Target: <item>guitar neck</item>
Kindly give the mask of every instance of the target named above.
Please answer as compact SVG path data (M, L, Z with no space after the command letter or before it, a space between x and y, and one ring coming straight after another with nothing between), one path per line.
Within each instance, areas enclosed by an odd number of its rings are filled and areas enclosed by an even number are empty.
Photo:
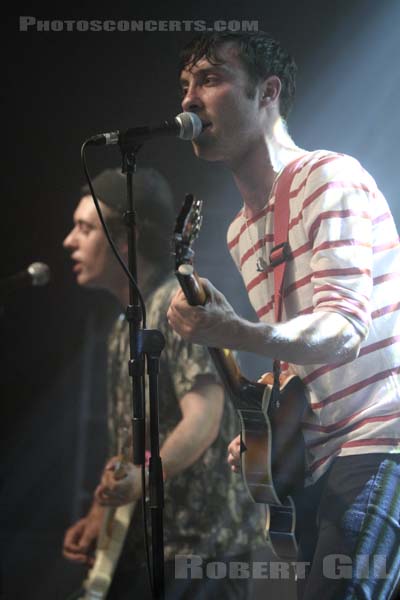
M224 384L231 396L235 398L239 397L244 384L251 384L241 373L233 354L230 350L210 347L208 349L217 370ZM207 299L207 294L197 274L194 270L192 265L188 264L183 264L177 270L176 275L180 283L182 289L189 304L193 306L204 306Z

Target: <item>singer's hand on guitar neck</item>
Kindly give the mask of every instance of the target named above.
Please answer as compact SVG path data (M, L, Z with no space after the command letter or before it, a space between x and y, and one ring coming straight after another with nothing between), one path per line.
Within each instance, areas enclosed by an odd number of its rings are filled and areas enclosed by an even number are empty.
M240 341L238 334L240 319L222 293L217 290L207 279L199 279L207 292L207 300L205 306L190 306L182 290L178 291L173 298L167 314L168 320L173 329L186 340L211 347L238 349Z
M101 482L95 491L95 498L100 505L105 506L117 507L132 502L140 497L141 491L141 469L131 463L127 463L124 467L127 475L120 479L115 478L114 473L120 457L113 457L107 464L102 475Z

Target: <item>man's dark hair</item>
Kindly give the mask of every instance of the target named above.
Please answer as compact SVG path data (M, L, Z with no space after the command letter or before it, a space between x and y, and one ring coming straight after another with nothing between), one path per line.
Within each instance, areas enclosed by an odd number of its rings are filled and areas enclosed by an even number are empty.
M175 214L174 202L171 189L166 179L154 168L137 168L133 178L133 194L137 217L138 239L138 251L146 258L160 267L172 262L171 253L171 243ZM109 207L109 213L105 218L108 227L113 238L117 241L126 239L126 228L123 222L123 216L127 209L126 190L126 179L119 169L106 169L94 178L93 186L99 200ZM87 185L80 190L82 195L91 194Z
M292 106L295 94L295 79L297 68L293 58L284 50L280 44L267 33L260 31L255 33L236 32L210 33L200 34L194 38L185 46L180 55L180 73L183 69L192 68L200 59L205 58L212 64L221 64L221 59L218 53L221 46L231 42L235 43L239 50L238 55L249 77L250 83L254 86L272 75L279 77L282 87L280 97L280 114L286 120Z

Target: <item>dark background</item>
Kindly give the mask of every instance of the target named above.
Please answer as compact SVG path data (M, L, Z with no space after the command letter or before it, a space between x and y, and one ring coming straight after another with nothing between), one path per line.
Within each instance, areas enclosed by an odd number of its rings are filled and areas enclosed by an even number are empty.
M2 123L3 143L1 213L1 278L20 271L38 259L51 266L52 280L46 288L21 290L4 301L0 318L1 353L1 549L2 599L63 599L79 581L83 572L60 558L63 530L86 509L105 451L104 341L117 306L107 294L82 290L75 285L69 260L61 244L72 223L72 215L84 179L80 161L80 146L84 139L95 133L161 121L180 112L176 65L178 50L193 34L165 32L129 33L19 31L19 15L32 15L38 19L207 19L258 20L259 27L279 38L295 56L299 67L297 102L288 126L298 145L308 149L327 148L355 155L376 178L399 224L398 190L399 184L399 106L398 31L400 7L396 0L380 2L365 0L307 1L302 3L286 0L278 4L262 2L181 3L165 6L114 3L109 7L71 9L61 5L46 12L21 5L14 17L3 18ZM171 182L178 208L189 190L205 201L204 226L195 248L199 272L216 283L242 315L255 319L225 246L225 230L242 203L229 174L221 165L201 163L192 156L190 145L174 139L148 142L138 156L139 165L157 167ZM88 159L92 174L120 163L119 151L115 148L91 149ZM243 369L252 378L269 366L258 357L243 355Z

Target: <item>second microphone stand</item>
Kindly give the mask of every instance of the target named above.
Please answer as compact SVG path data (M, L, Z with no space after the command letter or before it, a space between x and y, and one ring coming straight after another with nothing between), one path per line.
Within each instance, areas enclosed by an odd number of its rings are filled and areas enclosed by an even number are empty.
M164 574L163 506L164 502L162 463L159 450L159 422L158 377L160 356L165 344L161 331L145 329L142 325L144 315L140 305L138 290L129 282L129 305L126 310L126 316L129 326L130 353L129 372L132 382L132 415L133 461L135 465L145 465L145 433L146 429L145 416L145 364L146 362L149 386L150 439L149 486L151 523L152 575L151 586L154 600L163 600L165 587ZM127 212L123 215L128 232L128 268L137 282L136 227L136 215L134 207L133 176L136 169L136 153L141 145L120 142L122 157L122 172L126 174L127 188Z

